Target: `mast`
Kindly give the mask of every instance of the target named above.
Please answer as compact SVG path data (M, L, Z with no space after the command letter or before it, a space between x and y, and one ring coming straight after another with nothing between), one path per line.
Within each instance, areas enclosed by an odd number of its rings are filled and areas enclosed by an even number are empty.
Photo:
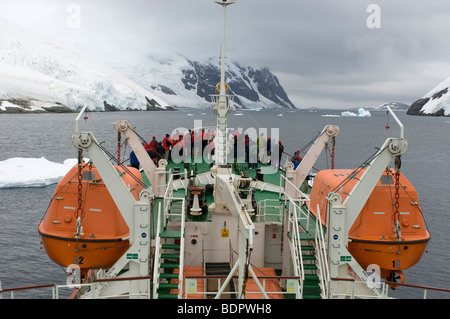
M227 120L227 115L232 111L229 106L229 102L232 98L232 96L226 95L227 85L225 82L225 66L226 34L226 8L230 5L236 3L236 1L230 1L225 0L221 1L214 1L223 7L223 15L222 38L221 61L221 67L220 82L218 86L219 95L213 96L214 109L213 109L217 116L217 129L216 136L214 141L215 145L215 161L217 165L226 164L226 142Z

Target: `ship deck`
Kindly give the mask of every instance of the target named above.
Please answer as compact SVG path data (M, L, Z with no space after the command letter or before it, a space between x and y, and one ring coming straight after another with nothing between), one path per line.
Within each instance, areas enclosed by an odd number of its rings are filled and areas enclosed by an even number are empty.
M281 169L275 170L270 170L270 174L263 174L269 171L270 166L258 162L255 169L250 169L247 163L242 159L235 164L230 164L232 173L238 175L249 177L254 181L257 181L257 172L262 172L262 176L263 182L275 186L275 188L271 187L258 187L253 190L255 201L260 205L265 201L264 209L265 215L256 214L251 220L255 223L261 222L280 223L283 221L282 209L284 201L278 190L274 191L276 187L279 187L281 182L281 176L285 176L285 172ZM184 163L176 163L169 160L166 170L171 172L172 174L177 171L183 173L185 169L190 172L188 175L195 176L206 173L210 171L210 164L204 161L187 165ZM309 213L309 219L300 220L300 225L304 232L301 236L304 240L313 239L315 231L315 219L313 215ZM209 211L201 216L194 216L186 213L186 222L211 222L212 216ZM156 197L154 202L152 216L157 220L159 204L163 207L164 197ZM172 196L175 198L187 198L186 193L184 188L178 188L174 187ZM197 179L197 185L201 186L205 186L212 181L212 178ZM212 194L205 192L205 201L208 206L214 202L214 198ZM150 183L142 171L142 176L144 183L148 186ZM184 175L180 175L180 179L184 179ZM302 208L306 215L306 207ZM156 221L153 225L157 225Z

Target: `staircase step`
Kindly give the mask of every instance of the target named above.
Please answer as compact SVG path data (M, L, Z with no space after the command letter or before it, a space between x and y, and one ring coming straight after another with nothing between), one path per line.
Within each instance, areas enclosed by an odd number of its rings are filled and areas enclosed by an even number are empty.
M300 240L310 240L314 239L314 234L310 233L299 233Z
M316 264L303 264L303 268L306 270L317 270L318 268Z
M319 281L319 276L316 274L304 274L305 278L305 281Z
M171 263L161 263L160 266L160 268L167 269L177 269L179 268L179 264Z
M178 244L162 244L161 248L164 249L180 249L180 245Z
M168 259L179 259L180 257L180 255L178 254L162 253L161 256L161 258Z
M303 295L320 295L321 291L321 287L317 284L304 284L303 287Z
M161 293L162 294L158 294L158 299L178 299L178 295L177 294Z
M159 283L159 288L162 289L178 289L178 283Z
M316 259L315 255L302 255L302 259L305 260L316 260Z
M314 246L308 245L303 246L303 244L301 247L302 251L315 251L315 250Z
M304 299L322 299L322 297L318 294L314 294L310 295L306 294L306 296L304 293L303 298Z
M161 239L162 238L179 239L181 237L181 233L180 231L172 230L165 230L167 231L163 231L160 235Z
M168 279L177 279L179 278L179 274L177 273L160 273L159 276L159 278Z

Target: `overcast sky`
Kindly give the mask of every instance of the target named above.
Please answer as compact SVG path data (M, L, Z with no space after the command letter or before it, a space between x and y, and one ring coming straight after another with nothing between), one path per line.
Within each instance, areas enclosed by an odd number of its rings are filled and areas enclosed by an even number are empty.
M410 104L450 76L450 1L444 0L272 0L238 0L227 10L227 59L255 67L268 67L279 79L293 103L298 107L373 107L386 102L401 102ZM162 57L176 53L198 60L220 56L222 9L211 0L1 0L0 5L0 17L48 36L108 64L133 64L148 55Z

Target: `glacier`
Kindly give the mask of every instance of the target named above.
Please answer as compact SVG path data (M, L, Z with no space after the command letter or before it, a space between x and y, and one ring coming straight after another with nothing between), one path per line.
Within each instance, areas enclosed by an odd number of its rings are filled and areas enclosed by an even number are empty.
M71 110L76 110L86 104L90 110L105 110L106 104L121 110L145 110L151 107L166 109L170 107L168 103L152 93L146 90L112 68L88 57L74 50L57 43L33 32L20 27L4 19L0 19L0 28L2 32L0 39L0 109L4 111L9 107L19 107L26 111L44 110L45 107L65 107Z
M211 94L216 94L215 88L220 79L219 58L211 58L204 61L193 61L177 53L168 53L158 56L151 52L139 60L106 65L52 40L13 24L4 19L0 19L0 28L2 32L0 39L0 112L54 111L76 111L87 105L90 111L129 110L172 110L176 108L211 108ZM266 68L243 67L236 62L226 61L226 80L230 88L229 94L235 95L233 107L251 110L260 110L266 108L281 108L296 109L275 75Z

